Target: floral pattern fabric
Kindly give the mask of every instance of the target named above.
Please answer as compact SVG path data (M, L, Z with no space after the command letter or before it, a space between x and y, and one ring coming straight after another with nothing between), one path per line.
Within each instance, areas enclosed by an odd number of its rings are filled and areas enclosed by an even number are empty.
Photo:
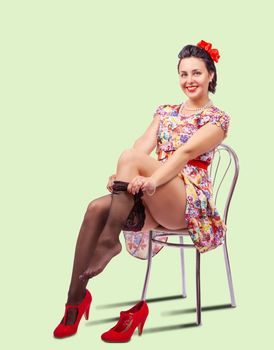
M222 244L224 239L227 228L219 214L214 202L213 196L212 181L207 170L194 165L186 164L178 175L185 184L187 198L186 199L186 207L185 218L188 224L187 229L190 236L196 248L202 253L212 250ZM173 154L175 150L187 142L190 137L201 127L208 123L214 124L224 129L226 139L229 127L230 117L227 113L215 106L211 106L199 113L183 116L179 115L179 110L181 105L160 105L156 110L153 117L160 116L160 122L157 137L157 142L156 153L159 161L164 162ZM148 249L149 231L141 231L137 232L123 231L127 250L132 256L142 259L148 259ZM199 155L195 160L200 160L210 164L213 158L216 147L203 154ZM152 242L152 253L154 257L164 246L159 243ZM166 242L169 237L156 237L160 240Z

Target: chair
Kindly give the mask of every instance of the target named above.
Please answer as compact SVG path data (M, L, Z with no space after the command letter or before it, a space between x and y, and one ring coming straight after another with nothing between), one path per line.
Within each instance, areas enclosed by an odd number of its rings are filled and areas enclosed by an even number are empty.
M170 247L180 248L181 267L182 279L182 297L186 299L185 274L184 249L187 248L192 248L196 249L196 311L197 325L201 325L201 300L200 277L200 253L193 244L184 244L183 236L189 236L188 230L186 228L177 230L169 230L161 226L159 226L149 231L149 247L147 269L141 299L145 301L151 268L152 258L152 242L156 242L164 245ZM218 193L233 160L233 166L232 170L233 178L229 182L230 185L222 218L227 225L227 219L229 207L239 174L239 165L238 158L234 150L229 146L222 143L215 150L212 162L208 169L209 170L209 174L212 180L214 199L218 209L217 200ZM226 269L229 289L231 302L231 307L236 307L232 277L227 246L227 232L223 244L223 250ZM229 162L218 185L216 193L215 192L216 187L215 183L221 159L222 152L226 152ZM163 242L156 239L157 237L164 236L175 236L179 236L180 243ZM212 176L213 165L214 167L217 159L216 168L214 172L214 176Z

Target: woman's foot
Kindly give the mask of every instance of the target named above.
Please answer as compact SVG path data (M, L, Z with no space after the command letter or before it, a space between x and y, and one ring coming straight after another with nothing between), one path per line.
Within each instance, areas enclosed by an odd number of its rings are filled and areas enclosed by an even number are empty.
M122 246L119 240L114 242L113 240L105 239L100 241L98 241L95 252L88 267L83 273L83 274L79 276L79 279L83 280L88 279L95 276L103 271L105 267L113 257L117 255L121 252L122 248Z
M81 319L83 315L87 321L89 317L90 306L92 301L92 297L89 291L86 288L85 292L85 296L81 302L72 304L68 301L65 305L65 312L63 317L61 321L53 331L53 336L56 338L62 338L70 336L76 333ZM77 310L76 314L69 312L72 308ZM66 320L69 314L69 321ZM74 321L75 315L77 316Z
M75 323L78 314L78 310L76 308L72 308L67 310L67 316L65 325L71 325ZM81 303L83 300L85 296L85 290L84 293L82 295L78 294L79 295L72 297L74 298L68 297L67 302L67 304L73 305L77 305Z
M70 325L74 324L77 318L78 312L78 310L76 309L69 309L67 312L67 317L65 325Z

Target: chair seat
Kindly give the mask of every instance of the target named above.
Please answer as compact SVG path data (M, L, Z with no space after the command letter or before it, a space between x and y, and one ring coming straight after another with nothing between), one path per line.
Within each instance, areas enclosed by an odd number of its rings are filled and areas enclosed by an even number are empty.
M187 235L187 236L189 235L188 230L187 228L177 229L174 230L168 229L160 225L158 226L157 227L152 229L152 230L150 231L157 232L175 233L175 234L179 233L183 235Z

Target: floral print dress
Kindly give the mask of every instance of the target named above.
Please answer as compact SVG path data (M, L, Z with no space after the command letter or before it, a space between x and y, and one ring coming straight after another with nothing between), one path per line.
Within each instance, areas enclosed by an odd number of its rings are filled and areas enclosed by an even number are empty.
M224 239L227 228L219 214L214 202L213 195L212 181L209 175L208 170L194 165L186 164L178 175L184 182L186 190L186 207L185 218L188 224L187 229L192 241L201 254L211 250L222 244ZM164 162L171 156L178 147L187 142L190 137L200 128L208 123L214 124L222 128L225 132L225 139L227 136L230 119L229 115L215 106L211 106L201 112L187 116L180 116L179 111L181 104L177 105L160 105L156 110L153 117L160 115L160 122L157 137L157 144L156 153L159 161ZM127 250L130 254L137 258L144 259L148 259L148 248L149 230L136 232L128 231L123 231ZM209 166L212 161L216 148L215 148L195 158L195 160L206 162ZM152 247L153 256L157 254L164 246L162 244L153 242ZM169 237L157 237L157 239L166 242Z

